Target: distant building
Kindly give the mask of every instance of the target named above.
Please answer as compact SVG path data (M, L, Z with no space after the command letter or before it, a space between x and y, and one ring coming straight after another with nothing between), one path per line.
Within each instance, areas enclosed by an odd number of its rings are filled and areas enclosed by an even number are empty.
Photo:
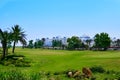
M61 37L59 36L55 37L54 36L52 40L61 40Z
M91 40L89 47L92 47L94 43L94 41L90 36L83 34L85 35L83 35L80 37L79 37L81 41L85 44L87 44L87 42L85 41L90 40Z
M64 36L61 40L62 41L62 45L68 46L66 45L68 45L67 40L66 36L65 38Z
M115 36L114 38L111 38L111 42L110 47L116 47L116 42L115 41L117 40Z
M51 47L52 45L52 39L46 38L45 39L44 46L47 47Z
M58 40L62 41L62 45L67 46L68 45L67 40L69 38L65 37L62 38L59 36L55 37L51 38L53 39L45 38L44 46L47 47L52 47L52 41L54 40ZM87 40L91 40L90 46L92 46L94 44L94 40L92 39L87 35L82 35L82 36L78 38L85 44L87 44L86 41Z
M53 39L45 38L44 47L52 47L52 42L53 40L57 40L61 41L63 46L67 46L68 44L67 39L69 38L65 37L56 36L56 37L51 38ZM91 40L91 41L89 45L89 47L92 47L93 46L95 42L94 43L94 38L89 37L91 36L85 35L80 36L79 38L84 44L89 44L86 42L87 40ZM118 48L116 41L117 39L115 37L110 39L112 40L110 46L111 49Z
M83 35L79 38L83 41L81 42L86 42L86 40L90 40L91 38L87 35Z
M59 36L55 37L51 38L53 39L45 38L44 46L47 47L52 47L52 42L53 40L57 40L62 41L62 45L65 45L66 47L67 43L67 38L65 37L62 38Z

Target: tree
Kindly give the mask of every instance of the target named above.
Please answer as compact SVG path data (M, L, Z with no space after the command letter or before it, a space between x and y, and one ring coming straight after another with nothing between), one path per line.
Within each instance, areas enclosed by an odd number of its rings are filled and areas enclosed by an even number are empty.
M37 42L34 42L34 48L37 49L38 47Z
M44 42L42 40L38 40L38 48L44 47L43 46Z
M8 49L12 47L11 43L13 42L9 39L9 41L7 43L6 55L8 54Z
M34 46L35 48L39 48L43 47L44 42L43 41L43 40L36 39L36 43L35 41Z
M80 37L73 36L72 37L67 39L68 45L68 49L72 49L71 50L73 49L80 48L80 47L82 43L80 39L78 38Z
M53 48L56 47L62 47L62 41L60 40L53 40L52 43Z
M101 50L103 47L103 50L107 50L108 47L110 47L111 40L108 34L106 33L99 33L101 34L96 34L94 38L95 46L96 48L97 46L98 50Z
M40 39L42 40L43 44L43 48L44 48L45 40L45 38Z
M26 39L26 35L22 28L20 27L18 26L20 25L15 25L16 26L13 26L11 31L12 35L13 45L12 53L14 53L15 48L17 42L18 43L19 40L22 44L25 44Z
M92 41L92 39L87 39L86 41L88 49L89 50L90 49L90 45Z
M3 60L7 54L8 50L8 44L10 41L11 37L11 33L8 33L8 31L2 31L0 28L0 38L3 50L3 54L2 59Z
M22 45L23 50L26 46L27 48L27 42L24 38L22 41L21 39Z
M35 46L33 44L33 40L29 40L28 48L33 48Z
M43 45L45 41L45 38L40 39L43 41Z

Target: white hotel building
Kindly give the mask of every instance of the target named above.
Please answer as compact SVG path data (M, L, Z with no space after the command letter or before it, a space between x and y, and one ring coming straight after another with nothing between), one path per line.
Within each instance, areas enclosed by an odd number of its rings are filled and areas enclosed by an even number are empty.
M62 45L68 45L67 40L69 38L65 37L62 38L59 36L55 37L51 38L53 39L45 38L45 41L44 46L47 47L52 47L52 41L55 40L61 40L62 41ZM82 35L84 36L79 37L82 41L82 42L86 44L86 40L92 39L88 36L86 35Z

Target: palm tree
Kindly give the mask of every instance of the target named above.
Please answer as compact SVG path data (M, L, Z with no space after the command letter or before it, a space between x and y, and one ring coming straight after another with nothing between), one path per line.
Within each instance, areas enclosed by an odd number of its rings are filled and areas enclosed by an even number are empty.
M3 50L3 54L2 59L3 60L7 54L8 51L7 46L10 41L11 37L11 33L8 33L8 31L2 31L0 28L0 38Z
M26 35L22 28L20 27L18 26L20 25L14 25L16 26L12 27L11 33L12 33L13 46L12 52L13 54L15 49L16 43L18 43L19 40L23 45L25 43L26 39Z
M21 40L23 50L27 45L27 43L25 39L23 39L24 40Z

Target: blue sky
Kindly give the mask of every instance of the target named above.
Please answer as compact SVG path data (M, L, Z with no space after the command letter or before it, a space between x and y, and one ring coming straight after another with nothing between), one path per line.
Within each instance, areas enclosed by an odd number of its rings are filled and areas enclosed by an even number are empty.
M70 36L77 35L75 36L80 36L84 34L88 35L92 37L97 33L104 32L105 32L109 33L111 37L115 37L120 38L120 0L0 0L0 28L5 29L12 26L16 24L19 24L26 32L28 40L29 39L33 39L45 37L49 37L58 36L58 35L62 37L65 36L69 37Z

